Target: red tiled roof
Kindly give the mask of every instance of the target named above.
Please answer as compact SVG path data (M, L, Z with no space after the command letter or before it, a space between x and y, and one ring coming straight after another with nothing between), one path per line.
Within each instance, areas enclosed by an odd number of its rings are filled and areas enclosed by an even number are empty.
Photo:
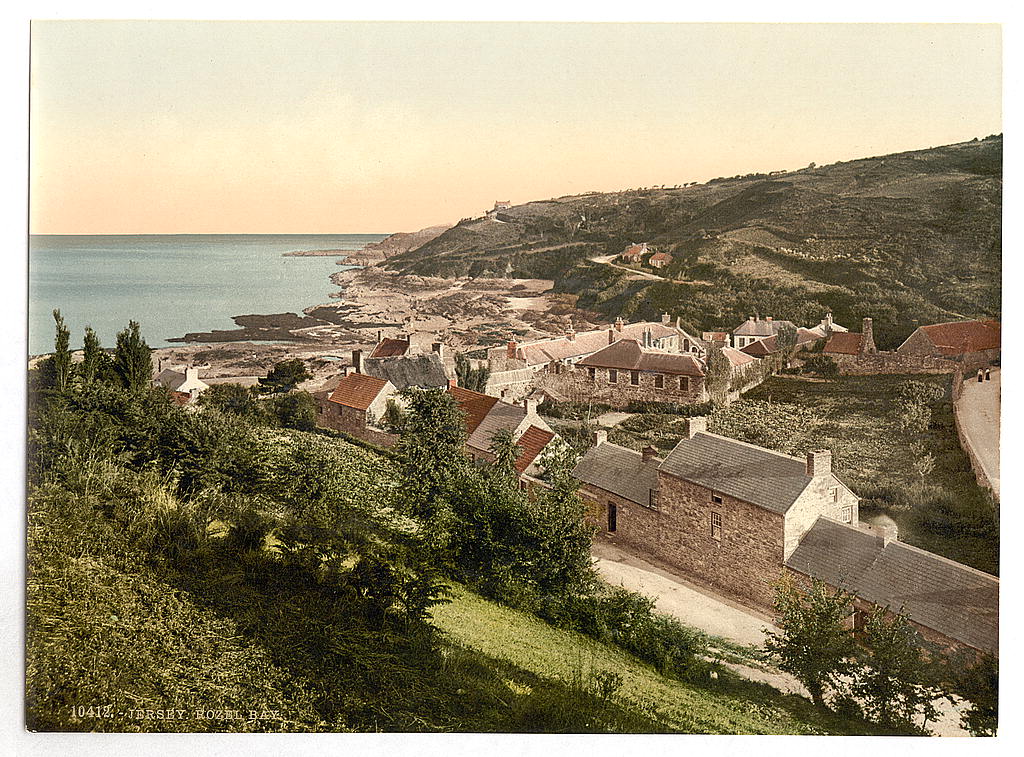
M758 358L764 357L777 351L778 350L777 341L777 337L772 336L767 338L755 341L743 347L740 351L747 355Z
M449 391L466 415L466 430L468 435L473 433L497 402L498 398L483 394L460 387L450 387Z
M183 406L189 403L191 399L191 394L177 391L171 391L170 394L172 401L179 406Z
M621 253L621 257L628 258L641 258L645 251L643 246L640 244L633 244Z
M860 353L863 341L863 334L850 332L838 332L831 335L823 350L823 353L856 355Z
M329 399L330 402L361 410L367 410L373 402L377 398L388 382L375 377L357 373L343 377Z
M649 262L653 263L656 262L672 262L673 258L670 254L663 252L656 252L649 258Z
M404 356L409 348L409 341L405 340L390 338L384 338L381 342L377 344L370 356L371 359L376 358Z
M537 457L548 443L554 438L555 434L535 426L531 425L515 444L523 450L516 459L515 466L518 473L523 473Z
M699 362L690 355L672 353L643 349L635 339L620 339L577 363L582 366L609 368L623 370L644 370L676 375L703 376L704 372Z
M1001 341L1001 324L994 320L976 320L952 322L919 327L943 354L954 355L999 348Z

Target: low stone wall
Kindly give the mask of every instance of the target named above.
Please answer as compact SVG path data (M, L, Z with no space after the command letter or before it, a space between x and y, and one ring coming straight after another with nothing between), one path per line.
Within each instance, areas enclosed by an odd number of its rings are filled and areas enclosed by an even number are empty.
M895 352L879 352L865 355L829 355L836 361L841 375L916 374L932 374L951 373L957 370L958 363L950 360L920 355L908 355Z
M953 414L955 426L961 447L968 456L971 468L974 473L978 485L994 492L994 489L991 482L986 474L980 458L971 442L969 435L964 432L960 417L959 409L954 402L954 410Z

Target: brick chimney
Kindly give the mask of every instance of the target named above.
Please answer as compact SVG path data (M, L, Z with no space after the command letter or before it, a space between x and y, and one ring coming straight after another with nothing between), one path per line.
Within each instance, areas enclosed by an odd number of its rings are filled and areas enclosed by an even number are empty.
M597 446L607 441L607 433L608 433L606 429L599 429L594 432L593 436L594 442L594 446Z
M861 347L861 354L875 354L877 351L873 338L873 330L872 319L869 317L864 317L862 324L862 333L863 335Z
M664 312L661 316L661 321L662 325L667 326L671 323L671 318L668 312Z
M830 475L832 470L832 454L830 450L817 450L819 451L808 452L806 458L806 475L815 478Z
M362 373L362 351L358 349L352 351L352 358L351 360L353 369L353 373Z
M620 317L617 317L614 325L615 331L622 332L624 326L624 322L620 315Z
M518 344L514 335L510 339L507 345L507 359L516 359L516 353L518 348Z
M377 343L380 344L383 340L383 334L382 330L378 330L377 333Z
M707 418L703 416L687 418L685 424L685 434L686 438L690 439L694 438L697 433L707 433Z
M649 461L653 459L657 456L657 451L655 447L648 445L643 448L642 453L642 458L644 462Z

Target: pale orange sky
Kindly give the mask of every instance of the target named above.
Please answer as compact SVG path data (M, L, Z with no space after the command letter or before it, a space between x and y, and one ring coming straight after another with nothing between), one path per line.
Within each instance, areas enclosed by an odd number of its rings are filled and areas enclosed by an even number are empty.
M32 25L31 233L341 233L409 230L479 214L499 199L520 202L588 191L701 181L720 175L786 169L973 139L1001 131L1000 27L993 25L451 24L296 22L49 22Z

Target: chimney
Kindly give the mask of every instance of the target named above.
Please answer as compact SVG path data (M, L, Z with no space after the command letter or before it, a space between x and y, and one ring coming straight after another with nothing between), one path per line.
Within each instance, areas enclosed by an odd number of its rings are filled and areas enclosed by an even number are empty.
M806 475L815 478L830 475L832 468L832 453L828 450L817 450L819 451L808 452L806 458Z
M771 316L767 316L765 319L766 322L771 322L773 321L773 317Z
M607 441L607 433L608 433L606 429L599 429L594 432L593 436L594 442L594 446L597 446Z
M624 322L621 316L616 318L614 327L617 332L622 332L624 326Z
M575 340L576 333L571 323L570 323L568 327L566 332L566 336L570 342Z
M527 416L537 415L537 411L538 403L536 399L528 398L524 400L524 404Z
M833 325L833 314L830 312L828 312L822 322L822 325L825 331L830 333L832 329Z
M362 351L358 349L352 351L352 358L351 360L353 369L353 373L362 373Z
M615 333L614 329L610 327L608 331L608 344L612 344L615 340Z
M432 345L432 352L438 355L439 358L443 363L444 359L444 344L440 342L433 342Z
M872 319L869 317L864 317L862 324L862 333L863 335L861 347L861 354L875 354L877 351L873 338L873 332Z
M648 445L643 448L642 453L642 461L647 462L655 458L657 454L657 450L652 446Z
M662 325L667 326L670 324L671 320L670 313L664 312L661 317L661 321Z
M685 424L685 434L686 438L690 439L694 438L697 433L707 433L707 418L704 416L699 416L686 419Z
M507 359L516 359L516 353L518 348L518 344L514 335L510 339L507 345Z
M383 340L382 330L378 330L377 333L377 342L378 344L382 342Z
M185 368L186 382L190 382L198 379L198 368L189 366Z
M750 316L749 315L748 320L752 322L756 320L755 316Z

